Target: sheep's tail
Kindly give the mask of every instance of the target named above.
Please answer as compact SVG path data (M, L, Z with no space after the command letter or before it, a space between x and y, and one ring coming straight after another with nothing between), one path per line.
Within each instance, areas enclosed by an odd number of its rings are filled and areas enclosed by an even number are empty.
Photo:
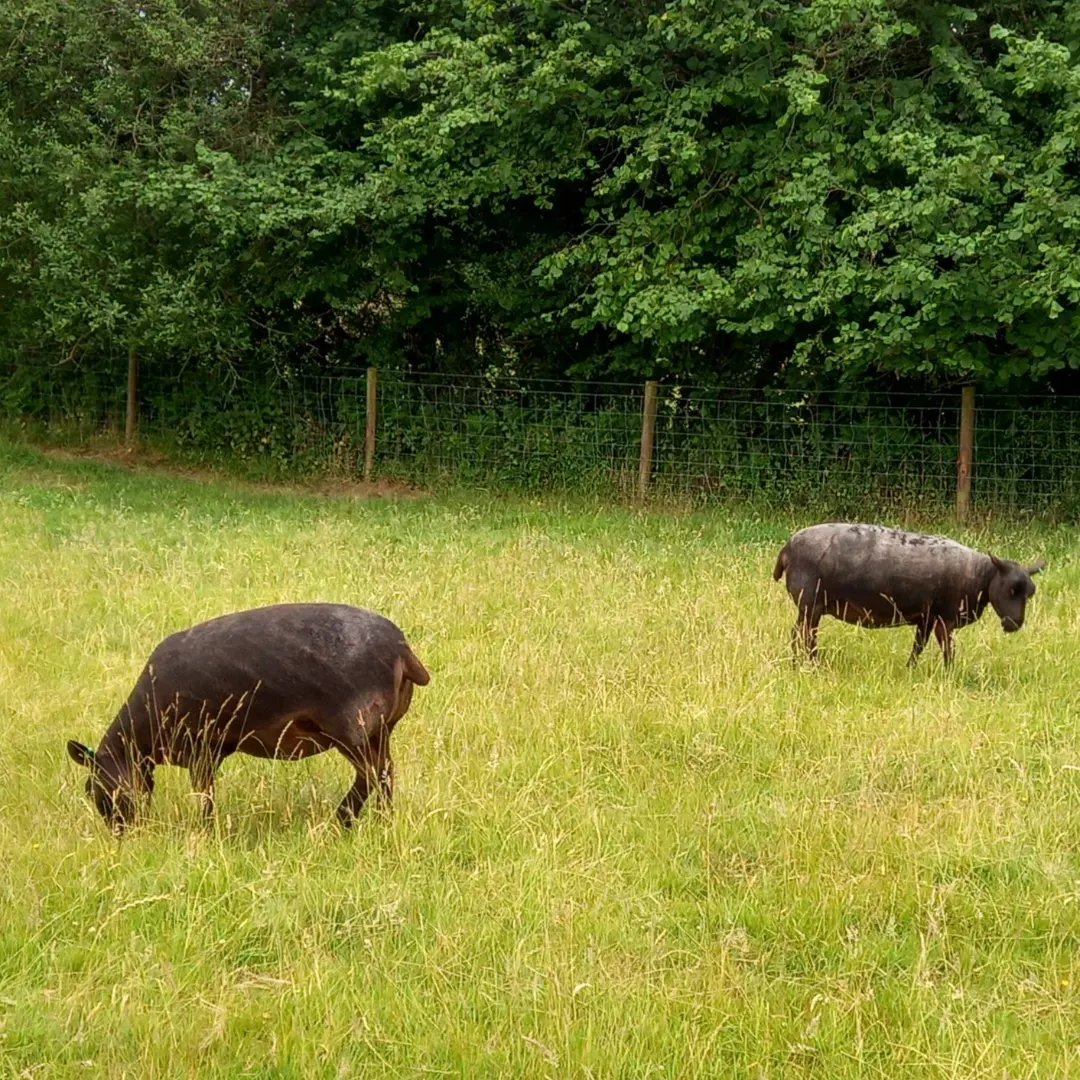
M773 579L778 582L783 575L788 565L789 557L789 544L785 543L778 556L773 572Z
M407 645L403 657L403 671L405 676L415 684L419 686L426 686L430 680L430 675L425 667Z

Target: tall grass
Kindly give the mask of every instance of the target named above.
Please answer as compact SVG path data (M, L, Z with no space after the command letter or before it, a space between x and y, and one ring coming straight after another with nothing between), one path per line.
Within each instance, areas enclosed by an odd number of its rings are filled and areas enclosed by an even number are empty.
M936 652L908 672L909 635L823 624L821 670L793 670L787 652L794 609L769 570L794 521L714 513L656 513L540 501L326 499L264 492L56 459L3 445L0 461L0 1075L40 1077L693 1076L950 1077L1071 1076L1080 1044L1080 737L1076 734L1080 583L1072 530L1031 526L953 535L1018 558L1049 558L1023 632L1005 638L991 618L959 635L957 665L946 673ZM171 630L226 610L301 598L343 600L374 608L397 620L434 676L394 735L399 787L394 815L342 835L332 817L351 770L334 755L291 764L232 758L222 770L217 829L204 833L183 772L162 767L149 821L118 844L95 817L63 742L98 739L154 643Z

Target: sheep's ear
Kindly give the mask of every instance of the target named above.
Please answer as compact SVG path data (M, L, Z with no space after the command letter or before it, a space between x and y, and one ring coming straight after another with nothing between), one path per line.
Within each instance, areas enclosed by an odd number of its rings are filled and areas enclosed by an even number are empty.
M1009 566L1005 561L994 555L990 554L989 556L992 562L999 572L1006 573L1009 571Z
M1040 559L1031 566L1027 568L1027 572L1031 577L1045 569L1046 563L1046 559Z
M86 767L90 767L94 760L94 751L89 747L81 743L70 739L67 743L67 750L70 757L78 764Z

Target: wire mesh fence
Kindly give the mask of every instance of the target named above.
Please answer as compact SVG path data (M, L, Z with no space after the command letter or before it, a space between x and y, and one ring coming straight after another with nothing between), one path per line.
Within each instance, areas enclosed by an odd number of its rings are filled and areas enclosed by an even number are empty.
M984 396L979 399L976 411L976 445L973 478L973 499L977 505L1035 509L1055 509L1064 514L1072 515L1080 511L1080 398L1034 398L1019 407L1007 398Z
M552 381L422 374L380 377L377 455L380 472L410 479L451 479L504 487L625 490L632 486L637 469L643 387L626 384L568 385Z
M139 432L145 442L188 459L227 456L277 471L362 474L366 462L375 475L433 487L453 483L510 489L641 493L643 485L662 495L709 499L753 499L775 504L803 504L851 513L895 505L944 510L956 501L961 402L960 388L933 393L887 392L870 389L818 392L663 385L656 388L652 452L642 459L644 384L528 379L506 374L465 375L387 371L377 373L376 415L369 415L368 371L308 372L299 369L256 380L224 382L193 372L151 373L139 384ZM971 500L978 509L1080 511L1080 398L980 396L975 408ZM121 373L67 371L20 399L12 412L78 439L123 430L125 379Z
M693 389L669 391L661 397L658 413L658 482L671 489L742 497L760 495L783 502L826 498L828 503L847 502L871 495L878 502L936 502L951 499L955 472L958 401L940 395L853 395L833 392L812 394L777 390L756 391Z

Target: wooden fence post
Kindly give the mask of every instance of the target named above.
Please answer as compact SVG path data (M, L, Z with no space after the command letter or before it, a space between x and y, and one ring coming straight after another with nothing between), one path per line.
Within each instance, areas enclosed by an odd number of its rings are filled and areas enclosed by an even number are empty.
M366 387L366 418L364 468L364 482L369 482L372 478L374 466L377 412L377 368L368 366L366 374L367 378Z
M975 388L973 384L967 384L962 387L959 440L959 450L957 466L956 513L958 519L962 521L966 519L970 511L972 470L973 465L975 404Z
M138 407L137 400L138 378L138 358L135 348L130 347L128 357L127 388L124 445L129 449L134 449L138 436Z
M648 490L653 464L658 383L652 379L645 382L645 392L643 404L638 485L638 495L643 498Z

